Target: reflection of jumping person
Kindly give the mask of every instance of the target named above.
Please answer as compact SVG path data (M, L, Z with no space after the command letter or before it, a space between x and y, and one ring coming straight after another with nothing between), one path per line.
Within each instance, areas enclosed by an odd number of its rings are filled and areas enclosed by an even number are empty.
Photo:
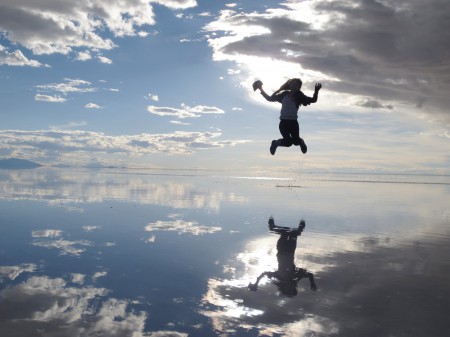
M282 104L281 108L279 129L283 139L273 140L270 147L270 152L273 156L278 146L289 147L293 145L300 146L302 152L307 153L307 147L304 141L299 135L298 112L300 105L306 106L317 101L319 91L322 86L319 82L315 85L315 89L313 97L307 97L301 90L302 82L299 78L294 78L289 80L270 96L263 90L261 81L255 81L253 85L254 90L259 89L263 97L267 100L273 102L278 102Z
M278 269L273 272L263 272L257 279L255 283L249 283L248 288L253 291L256 291L260 280L265 276L277 280L273 283L277 285L281 293L287 296L292 297L297 294L297 285L298 281L306 277L309 278L311 289L315 291L317 290L313 274L304 269L295 267L294 256L297 243L297 237L300 236L305 227L305 222L301 220L297 229L293 229L286 227L276 226L272 217L269 220L269 229L274 232L278 233L280 237L277 242L277 251Z

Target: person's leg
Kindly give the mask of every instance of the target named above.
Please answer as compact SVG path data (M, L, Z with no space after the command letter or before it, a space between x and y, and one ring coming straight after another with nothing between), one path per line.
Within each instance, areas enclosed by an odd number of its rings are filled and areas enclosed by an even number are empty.
M280 120L279 129L280 132L283 138L278 140L277 145L279 146L288 147L292 146L293 142L291 135L292 130L291 132L292 127L290 121L288 120Z
M301 141L301 139L299 135L299 125L297 120L291 120L289 126L289 131L291 135L293 143L293 145L298 146L300 145Z
M307 147L303 139L301 137L300 139L300 134L299 125L297 120L294 121L293 120L291 126L290 124L290 129L291 135L293 139L293 144L297 146L300 146L302 153L304 153L304 155L307 151Z

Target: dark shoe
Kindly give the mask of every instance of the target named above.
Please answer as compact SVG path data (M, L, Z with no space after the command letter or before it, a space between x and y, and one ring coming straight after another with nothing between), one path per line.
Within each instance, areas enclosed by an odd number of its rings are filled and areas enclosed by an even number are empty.
M305 227L305 225L306 225L304 220L302 219L299 224L297 231L298 235L302 235L301 234L303 231Z
M277 146L277 141L275 140L273 140L270 147L270 152L273 156L274 155L276 151L278 144Z
M269 226L269 230L270 229L272 230L275 226L274 220L273 217L270 217L268 222Z
M300 147L303 154L305 154L307 151L307 147L303 139L300 139Z

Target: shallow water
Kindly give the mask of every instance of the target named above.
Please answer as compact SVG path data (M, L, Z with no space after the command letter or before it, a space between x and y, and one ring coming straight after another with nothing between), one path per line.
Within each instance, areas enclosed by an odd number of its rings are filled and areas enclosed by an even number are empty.
M450 176L314 174L270 176L266 173L167 171L81 170L40 168L33 170L0 171L0 336L12 336L340 336L447 336L450 326L447 316L450 311ZM299 224L301 219L306 223L303 231ZM272 217L274 226L268 224Z

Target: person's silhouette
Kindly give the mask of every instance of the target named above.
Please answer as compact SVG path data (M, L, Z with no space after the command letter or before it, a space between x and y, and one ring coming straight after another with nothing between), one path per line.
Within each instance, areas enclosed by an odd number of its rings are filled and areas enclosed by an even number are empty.
M321 83L316 83L313 96L311 97L307 96L300 90L303 83L300 78L292 78L283 84L279 89L269 96L262 88L263 84L259 79L253 83L253 90L255 91L259 89L262 96L268 101L281 103L279 130L283 138L277 140L273 140L270 147L270 152L273 156L276 151L277 147L281 146L285 147L289 147L293 145L300 146L302 153L306 154L307 148L304 139L300 137L300 130L298 120L298 113L300 105L307 106L318 101L318 94L322 87Z
M274 281L281 293L289 297L297 296L297 290L298 282L307 276L310 282L311 290L316 291L317 289L313 274L305 269L295 267L294 258L297 241L297 237L301 235L305 227L305 221L301 220L298 227L294 229L275 225L274 219L271 216L268 222L270 231L274 232L280 235L280 237L277 242L277 250L278 270L271 272L264 272L257 278L255 283L249 283L248 288L253 291L257 290L260 280L265 276L275 280Z

